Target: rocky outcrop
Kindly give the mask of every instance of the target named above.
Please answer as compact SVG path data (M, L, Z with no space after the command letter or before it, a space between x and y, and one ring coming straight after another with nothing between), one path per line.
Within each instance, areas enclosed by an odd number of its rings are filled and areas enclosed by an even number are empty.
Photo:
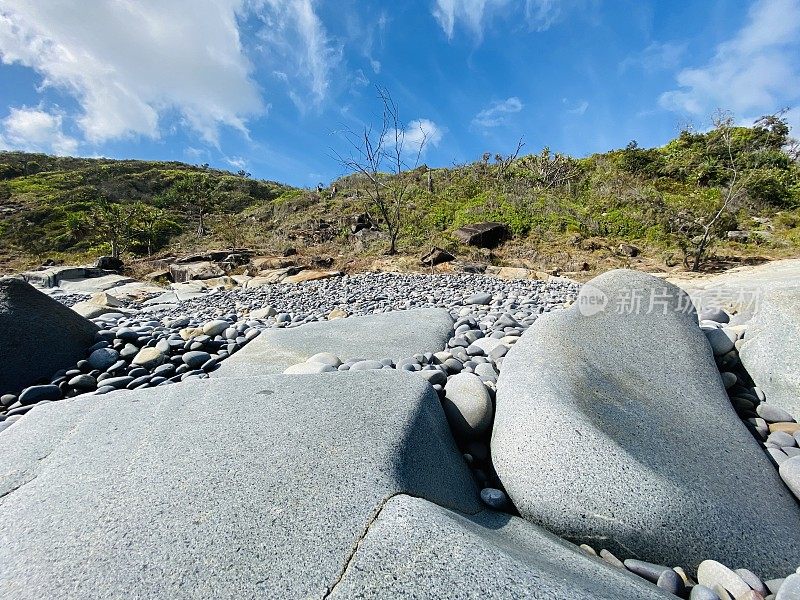
M0 393L15 393L42 378L49 378L57 369L70 367L83 358L87 348L93 344L97 326L22 280L11 278L0 279Z
M572 308L539 318L506 355L498 384L492 453L497 472L522 516L568 539L590 543L599 539L604 547L623 556L694 569L708 557L732 565L745 565L764 576L781 576L800 565L800 508L728 402L709 344L683 291L654 277L631 271L612 271L585 285Z
M225 272L221 267L209 261L200 261L202 262L174 263L169 266L170 275L174 283L179 283L194 280L204 280L224 276Z

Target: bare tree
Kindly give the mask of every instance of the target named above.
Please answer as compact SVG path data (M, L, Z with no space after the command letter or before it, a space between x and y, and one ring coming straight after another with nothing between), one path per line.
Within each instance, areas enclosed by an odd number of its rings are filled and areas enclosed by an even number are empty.
M386 88L377 86L378 99L382 105L382 118L378 130L367 124L361 131L345 130L345 136L351 147L351 155L345 156L335 152L336 157L345 168L366 178L366 192L370 201L386 224L390 244L387 253L394 255L397 251L397 241L403 222L405 200L412 181L405 172L416 168L427 142L428 134L420 123L419 134L407 139L408 134L400 118L398 107ZM409 164L407 158L414 155L414 162Z
M713 119L716 136L709 137L717 147L709 147L706 153L710 156L718 154L724 159L724 165L720 166L728 173L727 182L721 193L720 202L706 215L684 211L680 212L673 218L675 231L679 236L678 242L684 254L684 265L694 271L698 271L706 257L714 239L718 235L724 216L734 211L745 192L746 184L734 157L733 142L734 119L730 114L718 110Z

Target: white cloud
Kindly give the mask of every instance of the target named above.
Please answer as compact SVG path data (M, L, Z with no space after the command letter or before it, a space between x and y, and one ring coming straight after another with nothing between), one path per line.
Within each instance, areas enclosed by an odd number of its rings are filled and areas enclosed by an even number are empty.
M315 12L312 0L253 0L253 10L265 25L258 34L262 42L263 58L281 66L280 72L286 75L286 71L297 73L294 77L287 77L292 85L290 96L299 109L306 110L309 105L319 106L328 94L332 72L341 61L343 48L332 40Z
M581 116L585 114L589 106L589 102L583 99L579 104L572 108L568 108L566 112L570 114Z
M0 136L0 149L20 150L49 153L59 155L74 155L78 148L78 141L63 132L63 118L61 114L48 112L40 109L23 107L21 108L11 108L10 113L2 122L2 132Z
M508 115L520 112L524 106L519 97L510 97L503 101L494 102L488 107L482 110L472 119L472 126L487 128L499 126L506 123Z
M508 16L513 14L523 18L531 30L543 31L549 28L561 18L568 0L436 0L432 13L449 39L453 38L457 22L461 24L480 40L482 36L486 23L499 13Z
M237 14L242 8L242 0L142 0L138 1L70 0L43 2L36 0L0 0L0 57L5 64L18 63L36 70L43 78L43 86L57 88L75 97L82 108L78 123L89 141L98 143L109 139L137 135L159 138L159 118L167 111L177 111L189 126L209 142L216 143L220 124L245 131L245 117L263 110L258 89L250 76L251 67L243 52L238 29Z
M428 119L417 119L409 122L403 131L391 129L384 135L383 141L385 146L394 149L395 137L397 135L403 156L415 156L422 150L423 155L428 147L437 147L441 141L446 130L437 125L436 123Z
M634 68L638 68L651 73L656 71L674 69L678 67L687 50L687 45L683 43L667 42L663 43L657 42L653 42L640 53L636 55L629 56L619 63L619 71L622 73Z
M754 111L770 111L780 108L779 103L797 100L800 96L800 0L758 0L750 9L746 25L731 39L719 45L712 60L703 67L684 69L677 74L678 89L663 93L659 100L661 106L670 110L698 115L707 114L720 107L742 114Z

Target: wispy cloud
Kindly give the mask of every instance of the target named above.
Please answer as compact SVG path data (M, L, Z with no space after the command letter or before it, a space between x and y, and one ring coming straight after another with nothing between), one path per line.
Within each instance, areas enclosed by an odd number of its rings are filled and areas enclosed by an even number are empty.
M752 5L745 26L731 39L719 45L712 60L704 66L684 69L677 74L678 89L665 92L660 96L659 103L664 108L679 112L698 115L708 114L719 106L743 114L755 111L768 111L781 108L776 104L800 99L800 0L759 0Z
M590 105L588 101L582 99L577 105L572 108L567 108L566 112L569 114L576 115L580 116L585 114ZM566 104L568 100L564 99L564 103Z
M640 69L650 73L658 71L675 69L679 66L687 50L687 44L674 42L654 42L649 45L640 53L631 55L627 57L619 63L618 68L619 72L622 73L634 69Z
M188 125L209 143L217 144L219 127L223 125L246 131L245 119L263 109L258 89L251 77L251 66L243 52L237 24L237 12L241 7L241 0L192 0L125 2L103 2L95 0L66 0L55 3L44 3L33 0L1 1L0 6L0 57L5 64L20 64L35 70L42 78L43 87L54 87L73 96L81 107L76 120L87 141L99 142L135 134L157 139L160 135L159 119L167 111L177 111Z
M499 15L524 20L528 28L535 31L545 31L561 19L566 11L580 1L576 0L435 0L432 13L449 39L453 38L457 25L462 25L478 39L482 38L487 22Z
M487 128L496 127L506 123L509 115L520 112L524 106L519 97L509 97L508 99L494 102L488 107L476 114L472 121L472 125L476 127Z
M61 114L34 108L11 108L9 115L2 122L2 129L0 129L0 149L19 150L50 153L58 155L66 155L75 154L78 148L78 140L64 133L63 128L63 118Z
M330 86L331 74L342 60L343 47L331 38L314 8L312 0L252 0L251 9L264 24L257 37L262 41L260 59L280 67L273 72L283 74L283 78L291 87L289 94L299 109L305 110L311 106L319 106L327 97Z

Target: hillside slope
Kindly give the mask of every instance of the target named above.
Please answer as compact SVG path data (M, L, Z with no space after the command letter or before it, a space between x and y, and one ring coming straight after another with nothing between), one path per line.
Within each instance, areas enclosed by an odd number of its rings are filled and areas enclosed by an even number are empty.
M267 252L281 252L290 246L310 255L327 254L351 263L380 257L388 247L386 220L393 216L375 206L375 190L387 199L400 190L398 251L413 258L436 244L466 261L518 265L551 270L592 272L631 263L631 253L649 270L679 266L707 268L717 260L747 261L753 258L795 256L800 246L800 169L785 120L770 116L749 127L737 127L725 121L707 133L685 132L661 148L643 149L633 142L625 148L578 159L544 150L537 154L507 156L486 154L474 163L433 170L423 166L397 174L375 173L379 186L370 185L369 173L345 176L321 191L299 189L238 174L179 163L66 158L11 152L0 152L0 254L7 265L115 251L133 257L168 251L177 252L246 246ZM464 246L451 234L458 226L483 221L498 221L508 226L509 237L500 247L490 250Z

